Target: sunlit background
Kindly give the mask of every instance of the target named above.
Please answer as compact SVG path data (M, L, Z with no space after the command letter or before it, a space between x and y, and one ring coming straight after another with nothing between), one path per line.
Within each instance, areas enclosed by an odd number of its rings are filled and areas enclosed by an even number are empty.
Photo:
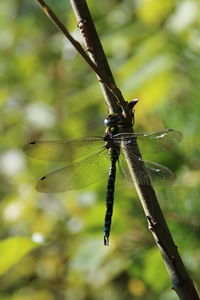
M147 225L138 197L132 185L118 178L116 186L114 213L109 247L103 246L103 223L105 208L106 177L102 175L102 181L96 184L77 191L59 194L41 194L35 191L35 184L40 177L64 165L27 158L22 150L23 145L33 140L48 139L70 139L93 135L103 135L104 129L103 120L107 113L107 109L95 75L67 41L49 21L34 0L0 0L0 7L0 200L1 224L0 263L0 299L25 300L29 299L44 300L128 300L132 299L165 300L174 300L178 298L171 288L171 283L163 262ZM108 0L94 1L90 0L88 3L116 81L126 100L141 98L135 109L135 132L142 132L167 128L173 128L182 132L184 140L171 152L147 157L168 167L176 174L177 178L175 185L156 184L155 188L162 208L173 237L191 277L200 290L199 270L200 266L200 184L200 129L200 0L170 0L166 1L150 0ZM76 39L82 42L69 1L51 1L47 2L54 9Z

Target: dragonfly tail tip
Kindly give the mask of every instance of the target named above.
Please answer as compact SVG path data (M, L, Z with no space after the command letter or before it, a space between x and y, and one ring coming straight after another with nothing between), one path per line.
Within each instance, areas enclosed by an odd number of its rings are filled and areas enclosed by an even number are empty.
M109 237L108 236L104 236L104 244L105 246L109 246Z

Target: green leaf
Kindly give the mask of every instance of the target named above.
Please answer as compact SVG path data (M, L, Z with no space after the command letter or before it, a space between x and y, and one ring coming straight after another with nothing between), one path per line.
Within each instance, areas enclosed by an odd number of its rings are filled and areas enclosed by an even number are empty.
M19 261L27 254L39 245L28 238L22 237L13 237L0 241L0 276L4 273L15 264Z

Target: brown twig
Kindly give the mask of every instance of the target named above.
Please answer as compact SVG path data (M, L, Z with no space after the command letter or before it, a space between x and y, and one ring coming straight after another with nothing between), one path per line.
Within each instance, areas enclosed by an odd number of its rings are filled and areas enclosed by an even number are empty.
M75 13L78 22L78 26L80 29L90 56L92 60L98 68L103 75L104 81L109 82L109 86L113 88L112 89L117 97L113 96L108 88L103 84L104 82L100 82L104 95L106 101L110 112L116 112L121 114L122 113L128 118L130 112L128 104L124 99L120 91L117 87L112 73L110 68L105 54L94 24L88 8L85 1L71 1L71 4Z
M49 6L42 0L36 0L40 5L43 10L48 17L56 26L65 36L71 43L74 47L77 50L87 63L94 71L96 73L101 77L102 75L99 71L97 67L92 61L83 48L79 42L75 40L64 25L58 18Z
M114 81L111 71L110 70L109 75L108 77L108 72L104 72L103 73L104 69L100 69L98 63L92 60L78 41L74 39L62 22L59 19L49 6L48 6L44 0L36 0L39 4L45 13L48 17L55 25L65 36L71 43L86 62L96 74L98 78L103 90L105 91L105 95L111 93L114 100L109 110L112 112L113 111L112 109L115 105L117 103L118 106L124 107L125 105L125 101L120 91L117 87ZM82 28L82 34L86 28L84 22L80 21L79 24L79 28ZM107 101L108 107L111 100ZM107 63L106 57L103 63ZM91 48L86 49L91 52ZM117 112L117 108L115 107L115 112ZM101 45L99 40L99 46ZM108 64L106 68L109 68ZM109 99L111 99L111 96L109 96ZM89 35L85 35L86 37ZM126 114L126 112L123 113ZM96 27L91 27L94 28Z
M199 300L199 298L192 281L187 272L173 240L161 210L154 190L151 184L142 184L138 181L137 174L137 169L131 156L132 148L126 145L127 160L132 177L149 225L151 231L164 260L173 284L173 288L181 300ZM98 36L91 16L85 0L70 0L76 15L79 27L81 31L91 58L88 56L78 42L73 39L65 27L43 0L36 0L42 7L48 16L70 41L94 71L97 75L103 90L106 101L109 107L109 111L122 113L130 126L131 123L132 113L131 109L133 105L126 102L116 85ZM148 178L148 174L144 173L146 172L141 160L141 168L146 177ZM132 131L131 127L126 129L126 131ZM140 155L139 148L138 150L138 155Z

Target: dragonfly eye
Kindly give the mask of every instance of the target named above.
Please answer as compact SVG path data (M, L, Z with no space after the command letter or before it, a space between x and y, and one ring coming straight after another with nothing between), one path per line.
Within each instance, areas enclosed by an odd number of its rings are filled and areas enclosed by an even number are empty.
M120 120L121 122L120 116L116 113L112 113L114 114L109 114L104 120L104 124L109 127L115 126L115 125L119 124Z

